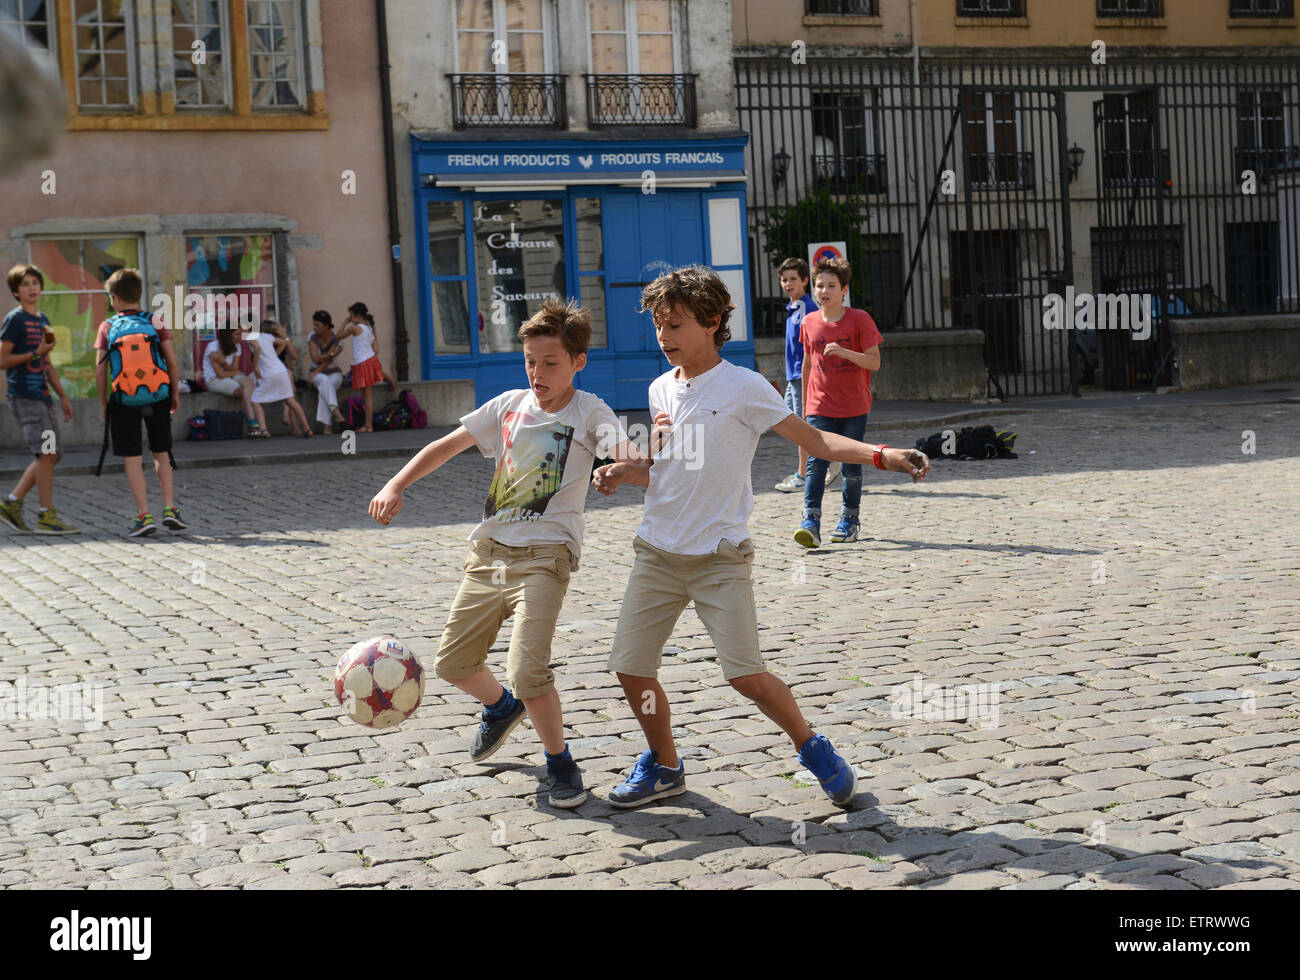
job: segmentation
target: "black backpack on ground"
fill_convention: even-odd
[[[995,458],[1014,459],[1019,457],[1012,451],[1018,434],[1008,430],[996,431],[989,425],[974,427],[965,427],[959,430],[950,429],[916,441],[915,447],[933,458],[978,459],[991,459]]]

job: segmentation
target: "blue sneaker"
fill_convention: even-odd
[[[794,539],[797,543],[806,548],[812,548],[819,547],[821,543],[820,532],[820,519],[813,517],[805,517],[801,524],[799,529],[795,532]]]
[[[841,516],[837,525],[830,537],[831,543],[848,543],[858,539],[860,527],[858,520],[851,520],[845,516]]]
[[[853,797],[857,783],[857,774],[834,749],[829,740],[822,736],[814,734],[813,738],[804,744],[798,755],[798,759],[817,779],[831,801],[839,806],[846,806]]]
[[[485,705],[482,710],[480,725],[471,746],[470,754],[473,761],[478,762],[490,757],[504,744],[513,730],[525,717],[526,709],[522,700],[515,697],[506,689],[507,698],[501,708],[495,711]]]
[[[658,799],[681,794],[686,791],[684,769],[684,762],[679,762],[679,767],[675,770],[659,765],[654,761],[655,753],[648,749],[639,756],[631,773],[623,783],[609,792],[608,799],[613,806],[623,808],[637,807]]]

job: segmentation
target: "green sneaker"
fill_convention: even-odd
[[[164,508],[162,522],[169,530],[177,530],[186,529],[187,525],[182,520],[178,509],[174,506]]]
[[[30,533],[31,530],[25,522],[22,516],[23,499],[11,501],[7,500],[0,501],[0,519],[14,529],[22,533]]]
[[[134,521],[131,529],[127,535],[131,537],[148,536],[157,533],[157,527],[150,513],[146,513],[138,516]]]
[[[61,520],[58,516],[55,508],[51,507],[40,512],[34,531],[37,534],[68,534],[81,533],[79,529]]]

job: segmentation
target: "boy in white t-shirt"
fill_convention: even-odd
[[[649,401],[656,425],[652,438],[653,466],[618,461],[598,468],[592,484],[608,495],[624,481],[646,487],[643,521],[633,544],[635,555],[609,660],[649,743],[625,782],[609,792],[612,805],[629,808],[685,792],[684,766],[676,754],[667,695],[656,680],[664,644],[690,601],[713,639],[725,680],[789,734],[801,763],[814,774],[833,803],[846,806],[856,789],[856,774],[828,742],[809,727],[787,685],[768,672],[761,658],[751,572],[754,551],[746,528],[753,502],[750,468],[760,435],[770,428],[818,458],[846,463],[867,462],[923,480],[930,462],[922,452],[870,445],[813,428],[792,412],[765,377],[721,359],[720,348],[730,337],[727,321],[733,308],[723,281],[710,269],[694,266],[663,274],[644,290],[640,309],[651,313],[660,347],[674,369],[651,383]]]
[[[561,707],[550,665],[552,636],[571,572],[577,569],[583,534],[583,513],[590,475],[596,458],[631,460],[644,457],[628,439],[609,406],[590,392],[574,390],[573,376],[584,367],[591,330],[591,312],[552,297],[519,330],[530,388],[505,392],[461,419],[460,428],[423,448],[370,502],[369,514],[386,526],[401,509],[403,490],[473,445],[497,462],[481,522],[472,530],[464,578],[450,611],[435,662],[435,673],[483,703],[482,719],[471,749],[471,759],[480,762],[496,752],[527,713],[543,744],[551,780],[550,804],[569,809],[586,800],[580,773],[564,741]],[[495,679],[485,662],[502,624],[513,613],[515,619],[507,661],[508,689]]]

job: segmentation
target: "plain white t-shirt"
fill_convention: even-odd
[[[714,553],[723,539],[737,546],[749,536],[747,522],[753,507],[751,465],[760,435],[792,414],[769,380],[757,373],[724,360],[688,382],[675,377],[676,369],[656,379],[649,388],[650,413],[668,412],[673,428],[652,465],[639,536],[654,547],[675,554],[698,555]]]
[[[607,452],[611,443],[627,438],[611,408],[595,394],[579,390],[562,410],[554,414],[543,412],[530,388],[504,392],[460,420],[484,456],[498,459],[481,521],[470,534],[469,540],[491,538],[505,545],[517,547],[553,543],[566,543],[574,555],[573,570],[577,570],[583,534],[583,513],[594,460]],[[620,434],[614,441],[609,437],[614,431]]]

